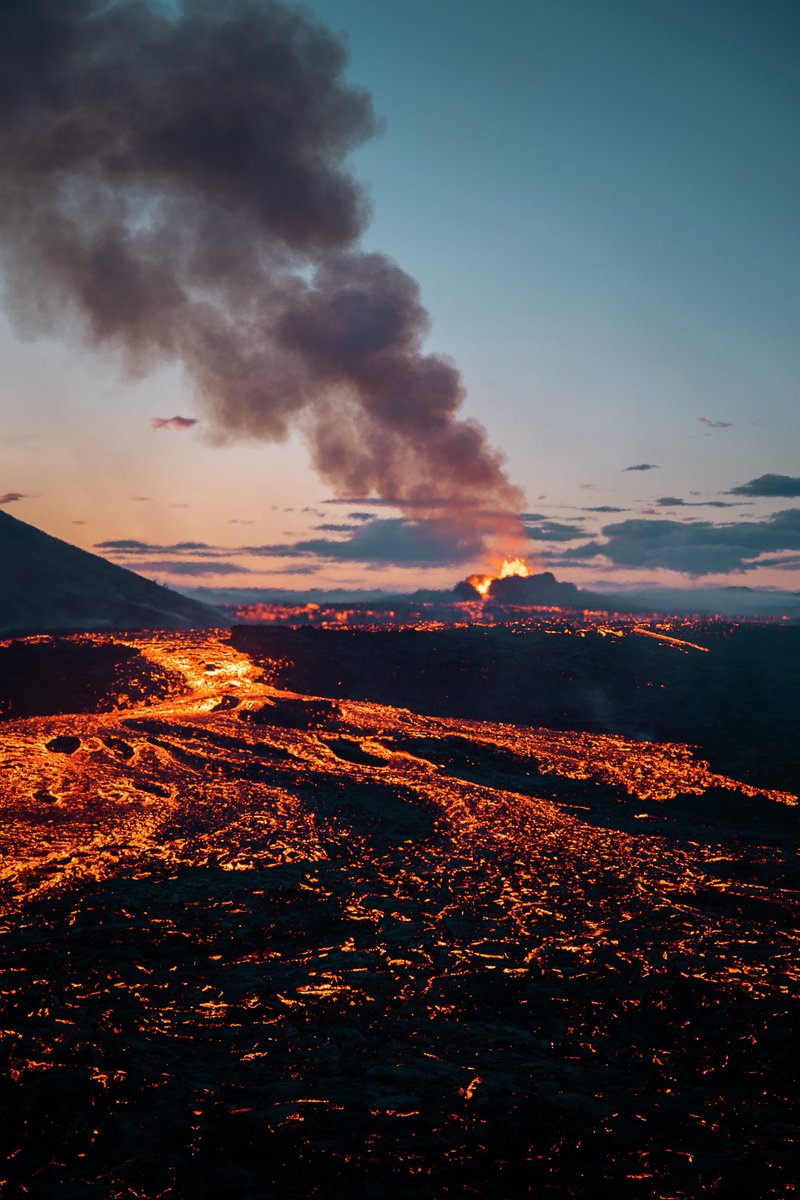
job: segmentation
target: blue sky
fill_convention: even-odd
[[[798,76],[796,61],[800,15],[795,4],[520,2],[316,0],[307,7],[350,44],[349,80],[371,92],[385,130],[353,155],[353,167],[370,192],[374,216],[362,244],[390,255],[418,279],[433,323],[428,345],[458,361],[468,389],[467,412],[485,423],[533,511],[549,522],[578,522],[582,538],[554,542],[542,520],[532,521],[531,560],[567,579],[672,582],[698,579],[800,586],[796,522],[772,516],[798,507],[791,482],[780,495],[730,495],[731,489],[767,474],[800,476],[798,380]],[[0,492],[17,496],[7,510],[85,547],[124,539],[155,548],[202,541],[242,568],[241,583],[409,585],[453,579],[455,565],[291,552],[291,547],[319,538],[330,494],[310,469],[303,444],[213,444],[187,384],[176,368],[162,368],[141,379],[121,379],[116,362],[65,343],[21,342],[10,325],[1,332],[6,378],[1,388]],[[603,527],[633,520],[672,523],[651,531],[652,550],[638,563],[599,554],[604,542],[616,547],[631,531],[599,532]],[[760,546],[758,530],[738,538],[736,524],[763,525],[765,568],[753,557],[717,555],[715,543]],[[701,523],[707,535],[685,558],[673,551],[682,526]],[[190,430],[152,429],[151,418],[176,414],[201,418]],[[178,560],[166,551],[141,557],[151,575],[178,581],[162,564]],[[286,548],[286,556],[252,557],[237,546]],[[222,581],[206,563],[197,551],[197,582]],[[377,523],[364,543],[372,554],[383,528]],[[374,522],[398,516],[373,509]]]

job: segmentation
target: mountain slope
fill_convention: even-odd
[[[54,630],[87,630],[159,628],[167,629],[207,628],[225,623],[214,609],[183,596],[125,569],[49,535],[5,513],[0,512],[0,634]]]

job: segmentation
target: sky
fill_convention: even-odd
[[[346,160],[368,193],[372,214],[359,245],[389,256],[416,279],[431,321],[424,348],[457,362],[465,386],[464,414],[482,423],[522,493],[524,551],[532,566],[588,587],[737,585],[800,588],[800,437],[798,305],[798,10],[792,3],[677,3],[516,0],[407,0],[401,5],[352,0],[314,0],[307,9],[348,43],[347,81],[370,93],[382,128]],[[126,363],[112,346],[88,348],[63,325],[42,337],[13,312],[0,321],[0,497],[5,510],[51,533],[176,586],[413,588],[445,585],[491,564],[469,539],[451,539],[410,510],[335,488],[312,468],[301,422],[278,443],[218,427],[180,363]]]

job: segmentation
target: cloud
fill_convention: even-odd
[[[251,555],[271,557],[282,557],[295,553],[295,543],[265,545],[245,545],[222,547],[198,541],[187,541],[168,544],[147,543],[136,539],[111,539],[96,544],[94,549],[117,556],[131,558],[138,558],[156,555],[196,555],[201,553],[208,559],[221,560],[243,555]]]
[[[759,561],[759,566],[764,567],[781,570],[800,570],[800,553],[796,554],[788,554],[779,556],[763,558]]]
[[[717,500],[691,501],[686,501],[678,497],[667,496],[658,498],[655,502],[659,507],[710,507],[718,509],[740,507],[743,502],[728,502]]]
[[[759,566],[761,557],[771,552],[800,550],[800,508],[781,511],[761,521],[741,521],[717,524],[699,520],[688,523],[684,521],[631,519],[603,527],[604,541],[595,540],[568,551],[571,560],[590,560],[601,556],[618,567],[674,570],[695,576],[717,573],[744,572]]]
[[[197,419],[177,415],[170,418],[165,418],[155,417],[151,419],[151,427],[155,429],[163,429],[186,430],[191,428],[198,424]]]
[[[0,496],[0,506],[2,506],[17,502],[26,498],[25,494],[14,492],[8,492]]]
[[[404,518],[374,518],[352,526],[341,525],[336,530],[348,534],[345,538],[304,538],[296,541],[227,547],[214,546],[204,542],[180,542],[162,545],[131,539],[115,539],[97,543],[96,550],[129,560],[137,560],[136,569],[168,569],[163,564],[138,562],[159,555],[172,555],[169,569],[176,571],[175,563],[202,555],[210,573],[215,564],[225,571],[224,560],[243,557],[280,558],[301,557],[358,563],[425,567],[461,564],[475,559],[482,551],[481,533],[477,530],[472,536],[462,530],[459,537],[449,522]]]
[[[571,541],[585,536],[586,531],[577,525],[546,520],[537,525],[525,525],[526,531],[533,541]]]
[[[785,475],[768,473],[739,486],[730,489],[729,494],[757,497],[768,497],[795,498],[800,497],[800,477],[793,477]]]
[[[133,555],[159,553],[194,552],[202,551],[216,552],[220,549],[203,542],[195,541],[187,541],[164,545],[147,543],[134,539],[113,539],[96,543],[95,549]]]
[[[608,514],[613,513],[619,513],[629,511],[629,509],[615,506],[605,505],[599,505],[601,506],[585,507],[581,510],[583,511],[593,513],[604,513]]]
[[[461,515],[466,522],[483,517],[513,519],[524,519],[525,514],[518,515],[507,510],[489,507],[479,502],[461,497],[441,497],[428,493],[422,493],[411,498],[363,496],[331,497],[321,502],[327,505],[356,505],[371,508],[391,508],[416,512],[453,511]]]
[[[402,518],[376,519],[355,528],[346,540],[312,539],[298,541],[292,548],[295,552],[314,555],[323,559],[373,564],[423,567],[453,565],[470,561],[482,552],[482,544],[479,531],[472,536],[465,530],[454,531],[453,527],[443,523]]]
[[[137,564],[137,572],[165,573],[183,576],[224,575],[236,575],[253,573],[249,568],[232,562],[215,560],[193,560],[180,559],[176,560],[159,560],[145,561]]]
[[[698,421],[710,429],[722,429],[731,428],[733,424],[732,422],[719,421],[710,419],[704,416],[698,417]]]
[[[623,469],[624,472],[641,471],[648,471],[654,469],[659,469],[658,464],[646,463],[641,463],[629,466]]]

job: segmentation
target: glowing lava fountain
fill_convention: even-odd
[[[504,559],[496,575],[472,575],[467,578],[467,582],[472,586],[481,597],[486,597],[494,580],[516,576],[526,578],[531,576],[532,572],[530,568],[522,557]]]

